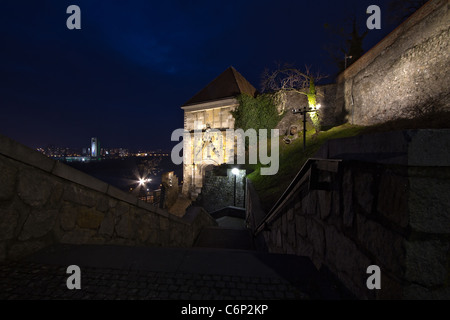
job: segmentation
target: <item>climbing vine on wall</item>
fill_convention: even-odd
[[[235,127],[236,129],[240,128],[244,130],[251,129],[255,129],[259,134],[259,129],[268,129],[268,134],[270,134],[270,130],[276,127],[282,116],[278,112],[272,94],[263,94],[255,97],[245,94],[238,95],[239,106],[235,110],[231,112],[235,120]]]

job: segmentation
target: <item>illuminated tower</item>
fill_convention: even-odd
[[[211,166],[216,166],[221,164],[227,162],[226,157],[220,157],[220,153],[225,154],[226,144],[220,146],[216,140],[210,139],[198,141],[193,138],[194,130],[199,130],[206,132],[211,129],[221,132],[223,142],[227,129],[234,129],[234,119],[230,112],[239,105],[237,96],[244,93],[251,96],[255,96],[257,90],[235,69],[231,66],[221,74],[181,107],[184,111],[184,129],[191,133],[192,140],[184,140],[184,150],[191,150],[191,159],[184,159],[183,172],[183,194],[195,199],[201,191],[203,184],[203,179],[207,168]],[[194,163],[194,155],[202,160],[198,163]],[[234,148],[234,145],[227,147]]]
[[[98,158],[99,156],[100,148],[98,139],[96,137],[92,137],[94,138],[91,138],[91,152],[90,154],[91,158]]]

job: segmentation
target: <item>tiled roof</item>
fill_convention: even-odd
[[[234,97],[242,93],[246,93],[254,97],[257,91],[234,67],[230,67],[221,74],[195,95],[182,106],[185,106],[233,97]]]

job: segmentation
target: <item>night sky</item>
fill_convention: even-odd
[[[337,71],[323,47],[338,40],[325,30],[324,24],[345,25],[353,13],[364,27],[367,18],[366,9],[371,4],[379,5],[382,13],[382,29],[370,31],[365,41],[365,50],[369,49],[391,31],[395,25],[389,25],[386,18],[387,0],[301,1],[297,0],[219,1],[214,0],[202,1],[96,0],[6,1],[0,1],[0,133],[33,148],[50,145],[87,148],[91,137],[97,136],[105,147],[125,147],[133,149],[169,148],[174,144],[169,140],[172,130],[183,127],[183,113],[180,106],[227,68],[232,65],[257,88],[260,89],[261,75],[266,67],[273,68],[276,62],[294,64],[299,67],[310,64],[313,70],[330,75],[330,82]],[[70,30],[66,28],[67,6],[77,4],[81,9],[81,30]]]

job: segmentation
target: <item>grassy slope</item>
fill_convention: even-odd
[[[412,120],[406,119],[400,119],[377,125],[366,127],[347,124],[335,127],[329,130],[320,132],[318,135],[313,135],[314,131],[308,131],[306,141],[306,152],[303,152],[303,143],[302,138],[297,139],[291,144],[287,145],[280,140],[280,167],[278,173],[273,176],[260,176],[260,166],[256,165],[247,169],[255,170],[247,176],[252,182],[260,198],[264,209],[268,212],[285,190],[308,158],[312,157],[327,140],[354,136],[367,133],[409,129],[436,128],[450,128],[450,112],[443,112],[423,116]]]
[[[255,171],[247,176],[252,182],[261,199],[262,205],[267,212],[288,186],[297,173],[308,158],[312,157],[327,140],[358,135],[365,127],[346,124],[335,127],[327,131],[323,131],[314,136],[314,131],[308,131],[306,139],[306,149],[303,153],[303,141],[301,137],[287,146],[280,138],[280,167],[278,173],[274,176],[264,176],[260,175],[260,165],[254,166]]]

